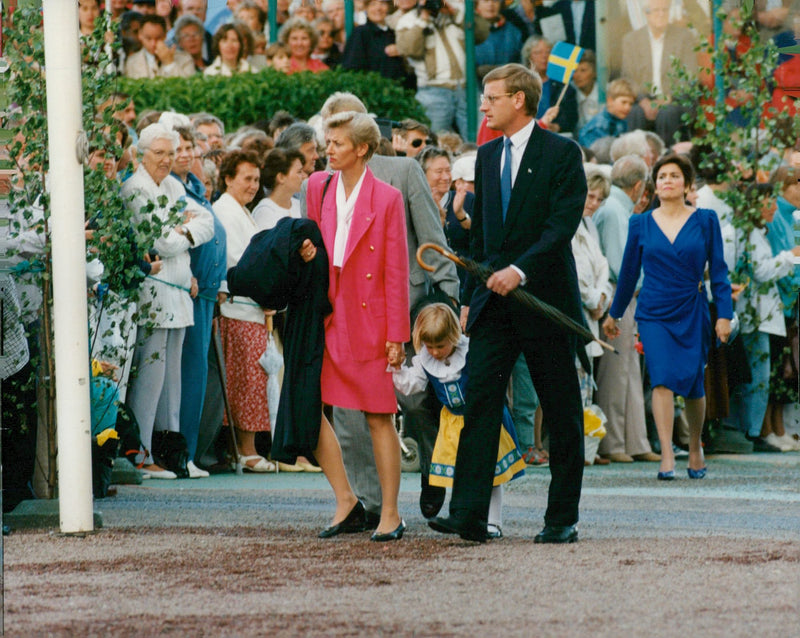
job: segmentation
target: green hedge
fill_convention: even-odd
[[[370,111],[379,116],[398,120],[410,117],[423,121],[428,121],[420,104],[415,100],[413,92],[404,89],[397,83],[374,73],[365,74],[338,69],[319,73],[299,73],[287,75],[268,68],[259,73],[240,75],[231,78],[196,76],[189,78],[177,78],[142,80],[120,79],[120,88],[134,97],[137,109],[173,110],[184,113],[207,111],[221,118],[228,130],[263,119],[268,119],[278,110],[283,109],[300,118],[307,119],[318,112],[327,97],[335,91],[349,91],[360,97]]]

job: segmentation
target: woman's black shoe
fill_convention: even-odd
[[[365,521],[366,513],[364,505],[359,499],[356,504],[344,520],[338,523],[325,528],[318,536],[320,538],[330,538],[340,534],[364,532],[365,528]]]
[[[405,522],[401,519],[399,526],[391,532],[385,533],[374,532],[370,538],[371,541],[382,542],[392,541],[401,539],[406,528]]]

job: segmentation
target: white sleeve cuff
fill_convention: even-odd
[[[512,264],[510,266],[513,270],[519,274],[521,278],[520,285],[525,285],[527,282],[527,277],[523,271],[518,267]]]

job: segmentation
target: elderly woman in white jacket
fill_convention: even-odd
[[[741,322],[741,337],[746,351],[752,379],[750,383],[741,384],[733,390],[730,405],[730,415],[725,420],[726,425],[743,432],[754,443],[754,451],[780,451],[780,449],[760,437],[763,422],[769,400],[770,346],[769,335],[787,336],[781,300],[776,281],[792,272],[795,258],[800,256],[800,245],[773,255],[766,233],[765,224],[773,220],[777,207],[770,185],[758,184],[750,188],[751,193],[765,199],[761,209],[762,220],[748,235],[746,240],[737,229],[736,264],[749,260],[750,266],[741,272],[751,279],[736,301],[736,310]]]
[[[587,184],[588,190],[582,219],[571,243],[577,271],[584,316],[588,325],[595,337],[599,334],[598,321],[610,305],[613,293],[609,277],[609,267],[608,262],[601,249],[597,230],[591,217],[610,193],[610,182],[600,171],[587,171]],[[579,372],[584,404],[590,403],[592,383],[589,371],[582,371],[579,365]],[[603,349],[594,341],[586,346],[587,355],[591,358],[603,355]]]
[[[122,186],[122,195],[133,215],[136,224],[158,220],[163,224],[161,236],[153,243],[151,254],[162,263],[158,274],[145,280],[140,287],[137,322],[140,328],[134,355],[135,376],[128,391],[128,403],[139,425],[142,444],[149,453],[143,462],[142,474],[148,478],[173,479],[177,475],[156,464],[149,454],[154,426],[157,421],[159,429],[178,432],[181,390],[181,355],[185,328],[193,324],[193,306],[189,290],[193,287],[189,249],[210,239],[213,235],[213,220],[209,212],[185,198],[185,191],[179,180],[169,175],[179,142],[178,134],[160,124],[152,124],[142,131],[138,144],[141,162],[135,173]],[[171,211],[181,200],[187,202],[179,224],[170,225]]]

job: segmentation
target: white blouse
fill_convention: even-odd
[[[251,237],[259,231],[250,212],[242,206],[228,193],[223,193],[213,205],[213,209],[226,231],[227,267],[231,268],[237,264],[249,244]],[[223,317],[261,324],[265,323],[263,311],[251,298],[236,296],[221,305],[221,313]],[[220,287],[221,292],[228,292],[227,281],[223,281]]]
[[[355,207],[360,190],[363,183],[366,171],[365,169],[352,191],[349,197],[346,197],[343,177],[340,172],[338,177],[336,195],[337,217],[337,226],[334,245],[333,265],[336,267],[341,267],[345,256],[346,248]]]
[[[155,241],[152,247],[157,251],[162,262],[162,268],[155,276],[149,277],[141,284],[139,308],[144,311],[138,321],[140,325],[152,322],[159,328],[179,328],[193,325],[193,303],[189,293],[192,275],[190,264],[189,249],[193,246],[185,235],[178,233],[173,227]],[[168,221],[170,209],[181,199],[185,200],[188,208],[195,216],[191,221],[181,225],[190,230],[196,246],[208,241],[213,235],[213,220],[209,212],[185,197],[185,188],[175,177],[168,176],[157,185],[144,167],[140,165],[135,172],[122,186],[121,193],[128,207],[132,212],[136,223],[155,217],[164,222]],[[166,205],[162,207],[156,203],[161,196],[167,197]],[[142,212],[143,208],[151,203],[156,207],[149,213]],[[143,251],[151,247],[142,246]]]
[[[253,218],[259,231],[264,230],[269,230],[275,227],[280,220],[285,217],[289,217],[298,219],[301,218],[301,212],[299,200],[292,198],[290,208],[287,209],[280,206],[269,197],[265,197],[256,206],[252,213]]]

